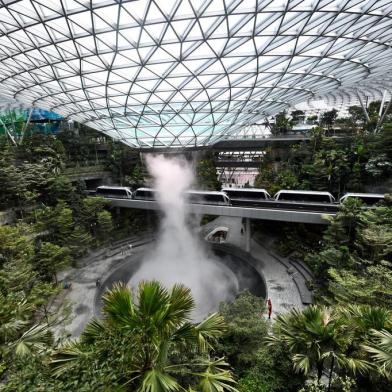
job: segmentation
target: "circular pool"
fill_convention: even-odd
[[[102,305],[101,296],[105,290],[112,287],[114,283],[121,282],[129,285],[133,291],[141,280],[151,280],[155,279],[160,281],[169,288],[173,283],[182,283],[186,286],[191,288],[196,304],[196,308],[192,315],[193,320],[197,321],[209,314],[218,310],[219,303],[223,301],[232,301],[238,293],[246,289],[256,296],[266,298],[266,286],[263,276],[255,269],[256,262],[249,254],[238,250],[221,247],[217,245],[209,253],[209,266],[207,270],[204,263],[200,261],[200,267],[197,271],[197,279],[203,279],[203,285],[192,285],[195,271],[181,271],[182,265],[178,262],[176,271],[164,269],[166,264],[162,264],[160,271],[152,270],[146,270],[145,265],[146,261],[144,257],[130,256],[103,281],[95,300],[95,315],[100,316]],[[181,277],[176,280],[176,276]]]

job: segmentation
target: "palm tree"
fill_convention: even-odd
[[[371,356],[376,363],[379,372],[387,377],[387,378],[392,379],[392,333],[386,330],[378,331],[373,329],[372,334],[373,338],[371,342],[367,344],[362,346]]]
[[[337,310],[345,320],[349,327],[355,334],[359,340],[365,340],[372,330],[392,329],[392,311],[386,308],[367,305],[358,305],[351,304]]]
[[[44,351],[52,343],[52,337],[46,325],[31,325],[31,322],[26,318],[26,314],[30,314],[33,307],[24,299],[14,301],[10,300],[0,292],[0,362],[11,362],[14,356],[21,357]]]
[[[117,284],[103,296],[103,321],[93,320],[86,328],[79,341],[67,344],[58,351],[53,360],[55,375],[60,376],[77,365],[78,361],[89,356],[98,356],[93,345],[116,341],[120,341],[127,350],[120,362],[125,369],[127,380],[126,385],[131,391],[146,392],[184,391],[185,388],[180,380],[185,375],[201,380],[198,389],[204,392],[235,391],[232,375],[223,359],[211,360],[208,355],[217,339],[224,331],[224,322],[221,316],[213,314],[198,324],[191,323],[190,315],[195,305],[190,290],[182,285],[174,285],[169,291],[156,281],[140,283],[137,292],[137,298],[133,297],[131,290],[123,284]],[[102,360],[107,359],[107,350],[105,350]],[[106,341],[101,339],[106,336]]]
[[[339,317],[338,313],[324,307],[312,305],[306,308],[302,311],[295,309],[289,313],[278,317],[274,329],[274,335],[267,338],[268,344],[273,345],[284,341],[292,355],[292,359],[295,371],[304,373],[306,375],[310,373],[314,368],[317,372],[317,379],[319,383],[327,364],[329,367],[329,390],[334,367],[344,368],[348,368],[353,371],[364,371],[367,367],[366,362],[358,359],[348,358],[346,355],[346,350],[352,338],[351,332],[347,327],[342,317]]]

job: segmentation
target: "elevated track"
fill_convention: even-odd
[[[286,203],[271,201],[250,204],[246,206],[235,203],[231,205],[189,204],[189,209],[191,213],[205,215],[239,217],[250,219],[305,223],[326,225],[329,221],[324,217],[336,215],[338,207],[334,205],[310,205],[291,203]],[[155,201],[151,201],[130,199],[121,199],[107,198],[112,207],[151,210],[160,210],[159,204]]]

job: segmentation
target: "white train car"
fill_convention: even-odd
[[[372,205],[376,204],[385,200],[385,195],[383,194],[363,193],[347,193],[339,199],[340,203],[344,203],[347,199],[352,198],[361,200],[364,204],[368,205]]]
[[[335,203],[335,199],[330,192],[325,192],[313,191],[291,190],[281,190],[275,194],[274,199],[277,201],[291,202],[304,203]]]
[[[108,198],[112,198],[131,199],[133,196],[133,194],[129,187],[109,186],[98,186],[95,193],[98,196],[100,196]]]

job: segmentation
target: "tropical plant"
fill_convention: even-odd
[[[379,372],[387,377],[387,378],[392,379],[392,332],[385,330],[378,331],[373,329],[371,332],[373,338],[368,344],[364,344],[362,347],[369,353],[376,364]]]
[[[212,190],[220,190],[221,185],[218,179],[217,170],[213,158],[214,158],[212,154],[208,154],[201,160],[197,163],[196,170],[196,180],[197,184],[201,189]]]
[[[38,325],[31,325],[29,318],[35,307],[24,298],[17,298],[15,295],[10,298],[6,297],[0,291],[0,367],[6,368],[15,356],[22,357],[45,350],[51,343],[51,335],[46,326]]]
[[[292,355],[294,369],[307,375],[315,369],[317,373],[317,381],[320,382],[321,377],[325,369],[329,368],[329,386],[331,385],[332,375],[335,368],[345,368],[350,370],[354,373],[359,372],[363,372],[369,368],[366,361],[347,356],[346,352],[352,340],[352,333],[347,327],[343,319],[337,311],[321,306],[312,305],[306,308],[302,311],[295,309],[284,315],[278,316],[277,321],[274,327],[274,334],[266,339],[269,345],[275,345],[284,342]]]
[[[125,284],[117,284],[103,296],[103,321],[93,320],[86,328],[79,341],[65,344],[54,356],[52,363],[56,377],[60,377],[78,366],[78,362],[91,359],[106,362],[113,355],[122,368],[121,376],[124,384],[130,391],[155,392],[178,391],[195,388],[204,392],[215,391],[235,391],[234,381],[225,359],[210,359],[208,354],[213,348],[217,338],[223,334],[225,328],[223,318],[214,313],[196,325],[190,321],[191,313],[195,305],[189,289],[181,285],[174,285],[169,291],[156,281],[139,283],[136,299]],[[110,351],[115,346],[115,352]]]

